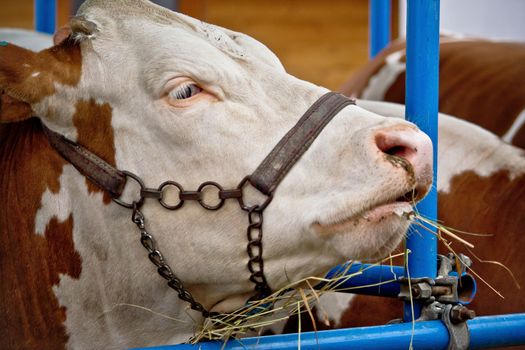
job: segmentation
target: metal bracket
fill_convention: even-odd
[[[438,275],[435,279],[429,278],[412,278],[409,283],[408,278],[402,277],[398,280],[401,284],[400,289],[399,298],[406,301],[415,300],[431,303],[435,301],[445,304],[455,304],[459,302],[458,287],[458,277],[448,275],[456,268],[456,261],[454,256],[448,256],[438,255],[438,260],[439,264]],[[464,255],[460,254],[459,258],[463,264],[468,268],[471,264],[471,260]]]
[[[470,334],[466,320],[457,315],[464,314],[469,315],[469,319],[474,317],[474,312],[461,305],[445,305],[444,313],[442,315],[441,320],[445,325],[449,333],[449,344],[446,350],[464,350],[469,349],[470,341]]]
[[[461,264],[468,268],[472,263],[470,259],[461,254],[457,257],[451,255],[447,256],[439,255],[438,259],[439,264],[438,275],[435,279],[429,278],[413,278],[409,279],[405,277],[399,278],[400,288],[399,298],[406,301],[417,300],[425,305],[422,307],[420,316],[415,322],[441,319],[445,325],[449,333],[449,341],[448,350],[463,350],[469,348],[470,340],[470,334],[466,321],[475,317],[475,313],[459,303],[458,288],[458,277],[449,275],[456,267],[456,259],[460,260]],[[398,320],[394,320],[390,322],[395,322]]]

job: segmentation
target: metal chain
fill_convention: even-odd
[[[249,176],[245,177],[235,189],[225,189],[216,182],[208,181],[201,184],[196,191],[186,191],[179,183],[172,181],[166,181],[157,188],[147,188],[141,178],[130,172],[122,172],[129,178],[137,182],[140,187],[139,199],[131,202],[125,202],[119,198],[112,199],[118,204],[127,208],[133,209],[132,220],[138,227],[141,234],[140,241],[147,251],[150,261],[155,265],[160,276],[167,280],[170,287],[176,291],[180,299],[189,303],[192,310],[200,311],[205,318],[212,317],[219,314],[210,312],[201,304],[195,300],[191,294],[184,286],[181,280],[175,276],[170,266],[166,263],[162,254],[158,249],[153,237],[145,228],[145,219],[139,209],[147,198],[157,199],[164,208],[171,210],[176,210],[181,208],[187,200],[196,201],[204,208],[208,210],[216,210],[222,207],[226,199],[237,199],[242,210],[248,212],[249,224],[247,230],[248,243],[247,248],[249,259],[247,266],[250,273],[249,280],[255,284],[255,295],[248,300],[251,301],[260,300],[272,293],[264,274],[263,251],[262,239],[263,235],[263,212],[272,199],[272,195],[268,195],[265,201],[261,204],[250,206],[245,203],[243,197],[243,188],[249,181]],[[208,187],[215,187],[218,201],[214,204],[204,202],[203,191]],[[170,186],[178,190],[178,201],[174,203],[167,203],[165,197],[165,191]]]
[[[262,258],[263,252],[262,237],[263,239],[263,232],[262,228],[263,224],[263,211],[260,206],[252,206],[248,211],[249,225],[247,229],[247,236],[248,240],[247,251],[249,257],[248,268],[251,274],[249,280],[255,284],[255,290],[257,294],[250,298],[251,301],[255,300],[259,300],[269,295],[271,292],[264,274],[264,263]]]
[[[143,214],[138,208],[137,203],[134,203],[132,218],[132,221],[136,224],[140,231],[140,242],[148,252],[148,256],[150,260],[157,268],[159,275],[168,281],[167,285],[176,291],[180,299],[189,303],[191,308],[201,313],[206,318],[215,316],[218,313],[210,312],[204,308],[204,306],[195,300],[192,295],[184,286],[181,280],[176,277],[169,266],[165,261],[162,253],[157,248],[156,242],[154,238],[145,228],[145,219]]]

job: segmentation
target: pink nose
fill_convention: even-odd
[[[399,128],[386,129],[379,131],[376,135],[375,139],[377,147],[384,153],[401,157],[407,160],[413,167],[416,183],[416,187],[426,188],[430,186],[432,182],[433,147],[430,138],[424,133],[419,130],[409,127],[403,128]]]

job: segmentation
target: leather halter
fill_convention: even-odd
[[[349,105],[355,105],[355,101],[333,92],[329,92],[320,97],[303,115],[295,125],[279,142],[251,175],[246,176],[235,189],[225,189],[217,183],[208,181],[200,185],[197,191],[185,191],[181,185],[173,181],[166,181],[157,188],[148,188],[137,175],[113,167],[84,147],[43,126],[44,131],[52,147],[81,173],[109,194],[117,204],[133,210],[132,219],[141,231],[141,241],[148,251],[150,260],[157,266],[159,274],[168,281],[168,285],[177,291],[181,299],[190,303],[192,308],[201,312],[204,317],[214,316],[194,299],[164,261],[162,254],[156,249],[153,237],[145,230],[144,217],[139,210],[146,198],[156,198],[166,209],[175,210],[181,208],[186,200],[197,200],[205,209],[216,210],[220,208],[226,199],[237,199],[242,209],[249,213],[249,225],[247,231],[250,279],[255,285],[255,295],[249,300],[258,300],[270,294],[271,290],[266,281],[262,256],[262,213],[271,201],[277,187],[289,171],[325,127],[341,109]],[[243,196],[243,189],[249,183],[268,197],[263,203],[252,205],[245,203]],[[124,190],[128,177],[139,183],[141,190],[137,200],[127,204],[120,198]],[[202,190],[208,186],[215,186],[218,190],[219,204],[213,205],[203,202]],[[164,191],[169,186],[176,186],[179,191],[179,202],[171,204],[165,202]]]

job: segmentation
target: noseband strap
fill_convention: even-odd
[[[247,249],[249,258],[248,267],[251,274],[250,279],[255,285],[256,295],[249,300],[259,300],[270,293],[270,288],[267,283],[264,273],[262,237],[263,211],[271,201],[276,188],[297,161],[303,155],[323,129],[341,109],[349,105],[355,105],[355,101],[333,92],[329,92],[317,100],[304,114],[296,124],[279,142],[251,175],[246,176],[235,189],[225,189],[219,184],[209,181],[202,183],[196,191],[186,191],[178,182],[166,181],[156,188],[147,188],[141,178],[131,172],[118,170],[84,147],[49,129],[43,125],[43,129],[52,147],[81,173],[105,191],[110,194],[116,203],[127,208],[133,209],[132,220],[141,231],[141,243],[148,251],[148,257],[157,268],[160,275],[168,281],[168,285],[178,293],[179,298],[189,303],[192,309],[199,311],[206,318],[214,315],[198,303],[175,275],[156,246],[153,236],[146,230],[144,216],[139,210],[146,198],[157,199],[162,206],[169,210],[177,210],[183,207],[185,200],[195,200],[206,210],[218,210],[227,199],[237,199],[241,208],[248,213],[249,225],[247,231],[248,244]],[[248,205],[243,201],[243,187],[248,182],[268,197],[264,203]],[[140,185],[139,199],[127,204],[120,198],[129,177]],[[218,192],[218,204],[208,204],[204,202],[203,190],[208,187],[215,187]],[[166,203],[164,196],[166,187],[177,187],[179,194],[178,203]]]
[[[272,195],[278,185],[297,161],[306,151],[324,128],[340,110],[349,105],[355,105],[355,101],[348,98],[340,94],[329,92],[321,97],[310,107],[296,124],[280,141],[263,161],[249,178],[250,183],[264,194],[268,195]]]

